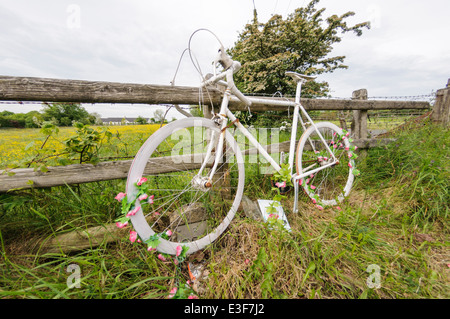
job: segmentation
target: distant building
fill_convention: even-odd
[[[136,122],[137,118],[118,117],[109,117],[107,118],[101,118],[102,123],[105,125],[129,125],[136,124]]]

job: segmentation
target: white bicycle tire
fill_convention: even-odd
[[[348,169],[348,176],[344,186],[341,193],[332,199],[328,198],[326,199],[320,198],[318,204],[325,206],[332,206],[336,205],[349,195],[353,184],[354,180],[353,170],[355,169],[355,163],[353,159],[348,159],[351,165]],[[313,126],[309,126],[302,135],[298,144],[296,154],[296,169],[298,174],[303,171],[303,166],[302,159],[305,147],[305,146],[309,141],[309,137],[316,132],[315,128]],[[343,130],[336,125],[332,123],[328,122],[320,122],[315,124],[318,129],[329,129],[335,132],[340,135],[342,135]],[[306,194],[312,199],[313,199],[314,194],[305,182],[303,182],[302,186]],[[350,143],[347,137],[346,139],[342,140],[343,145],[350,148]],[[349,155],[351,151],[350,150],[345,152],[346,155]]]
[[[196,117],[191,117],[175,121],[163,127],[150,136],[137,153],[130,167],[126,187],[126,192],[132,198],[136,191],[135,182],[141,178],[149,158],[161,142],[169,135],[178,130],[191,127],[199,126],[215,130],[220,134],[220,128],[212,120]],[[241,201],[244,187],[245,177],[244,163],[242,154],[236,141],[228,131],[225,131],[225,136],[226,142],[230,144],[235,156],[237,160],[238,179],[238,183],[233,203],[228,213],[221,223],[211,233],[197,240],[189,242],[174,242],[161,238],[157,250],[163,253],[175,255],[177,246],[188,246],[187,254],[191,254],[206,247],[217,239],[225,230],[233,219]],[[152,228],[148,225],[141,208],[135,215],[130,217],[133,227],[143,242],[155,234]],[[136,198],[136,207],[140,207],[140,202]]]

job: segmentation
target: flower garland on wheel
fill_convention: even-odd
[[[154,195],[149,195],[149,191],[150,191],[147,178],[141,177],[135,184],[138,191],[134,198],[128,198],[128,194],[121,192],[116,195],[115,199],[122,204],[121,209],[121,216],[115,220],[117,228],[123,228],[128,226],[132,217],[141,209],[148,205],[153,205],[154,201]],[[129,236],[130,243],[143,243],[147,245],[147,250],[150,252],[156,252],[161,238],[167,240],[172,236],[172,231],[168,230],[160,233],[156,233],[143,242],[139,237],[136,231],[130,229]],[[177,278],[180,272],[179,265],[186,260],[186,255],[189,247],[182,245],[178,245],[176,248],[176,253],[173,259],[171,254],[159,253],[156,257],[163,262],[172,261],[177,268]],[[181,285],[179,284],[170,291],[168,298],[175,298],[173,299],[184,298],[193,299],[198,298],[193,292],[193,290],[190,286],[189,280],[186,284]],[[136,200],[139,200],[140,206],[136,206]],[[159,215],[158,211],[153,214]]]

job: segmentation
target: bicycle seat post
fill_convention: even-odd
[[[297,83],[296,95],[296,99],[295,101],[296,103],[300,103],[300,97],[302,85],[308,81],[309,80],[314,80],[316,77],[306,75],[294,72],[289,71],[285,73],[285,74],[293,78]]]

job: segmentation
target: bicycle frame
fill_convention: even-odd
[[[219,112],[216,116],[220,125],[221,132],[217,144],[215,143],[216,136],[211,138],[212,143],[208,147],[205,159],[199,171],[199,176],[205,167],[211,155],[212,149],[217,145],[214,163],[208,177],[208,183],[212,183],[211,182],[221,158],[225,132],[228,127],[229,120],[249,141],[257,150],[270,164],[276,171],[280,171],[281,167],[270,155],[260,143],[256,139],[249,130],[242,125],[228,107],[229,102],[233,99],[233,95],[248,106],[255,104],[264,104],[290,106],[294,107],[293,119],[288,162],[296,194],[294,206],[294,211],[296,211],[297,204],[298,184],[298,180],[334,165],[338,162],[336,158],[320,132],[300,102],[300,97],[302,84],[307,81],[301,79],[297,83],[295,102],[274,100],[261,99],[245,96],[234,86],[233,75],[236,69],[232,67],[224,72],[211,78],[203,83],[203,87],[214,83],[220,84],[226,87]],[[314,127],[326,149],[333,160],[329,163],[314,169],[310,169],[314,164],[307,168],[299,174],[293,172],[294,163],[295,145],[299,120],[305,132],[307,123]],[[300,115],[300,111],[308,121],[305,123]],[[226,76],[227,82],[221,81]],[[312,142],[313,151],[316,151]],[[239,64],[236,68],[240,68]]]

